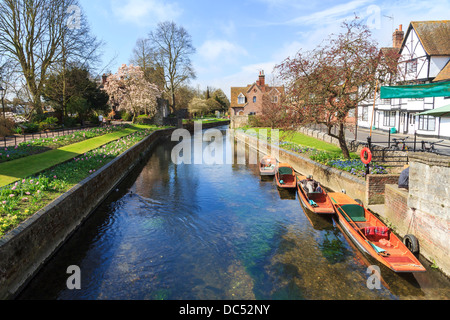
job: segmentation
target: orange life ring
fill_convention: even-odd
[[[366,147],[361,150],[361,161],[365,164],[369,164],[371,162],[372,158],[372,154],[369,148]],[[365,159],[365,153],[367,153],[367,159]]]

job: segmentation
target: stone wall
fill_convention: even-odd
[[[243,116],[239,116],[235,115],[230,117],[230,128],[233,129],[240,128],[245,126],[248,125],[248,117],[247,115]]]
[[[167,129],[154,132],[146,138],[81,182],[47,206],[38,212],[0,239],[0,299],[7,299],[13,297],[29,281],[45,262],[68,238],[89,215],[106,197],[109,193],[135,166],[152,148],[161,137],[170,135],[173,129]]]
[[[29,281],[39,270],[42,266],[58,249],[108,195],[146,156],[161,139],[170,135],[175,129],[157,130],[112,161],[59,197],[50,204],[36,213],[13,230],[0,239],[0,299],[6,299],[14,297]],[[203,125],[203,129],[226,125],[230,122],[228,120],[221,122],[207,123]]]
[[[410,167],[409,190],[408,204],[410,217],[411,232],[418,237],[421,245],[421,251],[424,255],[429,257],[431,261],[435,260],[437,265],[450,276],[450,257],[449,253],[450,249],[450,157],[423,153],[414,153],[410,155]]]
[[[385,209],[383,217],[395,226],[396,232],[402,237],[408,234],[414,235],[419,241],[421,255],[433,262],[446,274],[450,276],[450,257],[448,253],[450,248],[450,158],[433,154],[415,153],[409,153],[410,165],[409,190],[401,189],[396,185],[387,185],[385,195]]]
[[[329,189],[338,192],[345,190],[348,195],[355,199],[359,199],[367,205],[365,181],[350,174],[318,163],[300,155],[271,145],[267,145],[267,143],[252,136],[247,135],[241,131],[235,130],[235,138],[246,143],[253,148],[271,153],[273,148],[274,153],[278,155],[278,160],[281,162],[287,162],[298,172],[305,175],[311,175],[324,186]]]

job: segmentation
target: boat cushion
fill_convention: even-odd
[[[280,175],[292,175],[293,173],[293,172],[292,168],[286,167],[280,167],[278,170]]]
[[[348,205],[343,205],[338,209],[343,216],[344,216],[347,221],[349,221],[349,216],[353,221],[358,222],[364,222],[366,221],[364,208],[359,205],[355,204],[346,204]]]

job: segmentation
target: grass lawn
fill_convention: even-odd
[[[82,153],[78,153],[108,140],[107,137],[89,145],[81,145],[79,150],[65,151],[58,160],[64,160],[66,155],[71,154],[68,160],[22,179],[17,180],[10,184],[0,188],[0,238],[23,221],[45,206],[88,176],[94,173],[99,169],[114,159],[122,153],[146,137],[152,132],[159,128],[146,126],[136,126],[133,128],[127,128],[122,134],[131,133],[118,139],[113,140],[94,149]],[[55,161],[56,155],[52,157],[41,158],[40,161]],[[40,166],[34,166],[37,171],[43,168]],[[116,138],[120,135],[113,136],[109,136],[110,139]],[[136,130],[139,128],[148,130]],[[77,155],[72,158],[73,153]]]
[[[93,138],[80,142],[42,153],[18,159],[0,164],[0,187],[10,184],[20,179],[33,175],[58,164],[64,162],[84,153],[97,148],[110,142],[121,138],[141,129],[152,128],[152,126],[144,125],[133,125],[135,126],[111,133]]]
[[[338,155],[343,153],[339,147],[321,140],[306,135],[298,132],[291,131],[287,131],[279,130],[279,138],[280,142],[285,141],[291,142],[307,147],[315,148],[315,149],[329,152]],[[271,134],[271,128],[248,128],[253,129],[257,132],[262,129],[267,129],[268,135],[270,138]]]

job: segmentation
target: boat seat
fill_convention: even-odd
[[[343,216],[344,216],[347,221],[350,221],[348,217],[350,217],[353,221],[358,222],[363,222],[367,221],[365,217],[365,212],[364,208],[359,205],[355,204],[346,204],[348,205],[343,205],[340,207],[338,209]]]

